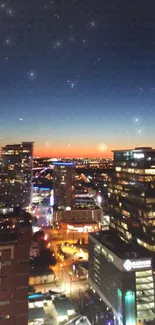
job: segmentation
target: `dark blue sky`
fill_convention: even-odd
[[[0,112],[1,116],[0,135],[1,145],[9,142],[27,140],[35,140],[36,154],[51,155],[88,155],[97,156],[109,153],[111,149],[132,147],[136,145],[149,145],[154,146],[155,99],[155,4],[153,0],[148,1],[141,0],[135,1],[97,0],[93,1],[87,0],[46,0],[20,1],[1,2],[0,19]]]

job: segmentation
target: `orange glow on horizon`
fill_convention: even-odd
[[[93,150],[89,148],[88,148],[85,150],[76,150],[78,149],[70,150],[72,149],[68,150],[64,149],[50,150],[46,148],[40,150],[39,148],[34,148],[34,156],[37,157],[61,157],[59,158],[72,157],[76,158],[79,157],[85,157],[92,158],[90,157],[102,158],[106,158],[113,157],[113,153],[109,150],[102,152],[96,149],[97,150]]]

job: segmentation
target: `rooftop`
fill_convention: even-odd
[[[133,149],[127,149],[113,150],[111,151],[115,153],[116,152],[121,152],[134,151],[135,152],[140,151],[151,152],[149,151],[154,152],[155,152],[155,148],[154,150],[152,147],[136,147]]]
[[[150,252],[146,249],[135,242],[133,243],[127,243],[120,238],[115,231],[112,230],[108,231],[101,231],[92,233],[88,236],[93,236],[97,241],[106,247],[110,250],[117,256],[122,259],[130,258],[134,259],[139,258],[150,258],[151,256]]]
[[[74,306],[68,298],[55,298],[53,302],[53,303],[58,314],[59,315],[66,315],[68,310],[74,310],[75,308]]]
[[[89,221],[91,222],[87,221],[60,221],[61,226],[62,225],[66,225],[64,224],[69,225],[75,225],[73,226],[78,225],[83,225],[81,226],[85,225],[83,226],[92,225],[98,225],[98,223],[94,221]]]
[[[15,223],[17,227],[17,224],[21,223],[20,226],[30,226],[31,224],[32,217],[31,214],[19,208],[15,208],[13,212],[9,212],[4,214],[2,212],[0,215],[0,221],[1,225],[4,221],[4,223],[12,221],[13,223],[14,225]]]
[[[18,237],[17,232],[13,231],[15,232],[1,232],[0,230],[0,245],[5,245],[11,243],[9,244],[13,244],[16,240],[17,242]]]
[[[39,319],[40,319],[44,320],[45,316],[45,313],[44,308],[40,307],[41,308],[33,308],[29,309],[29,316],[28,314],[29,321],[35,321]]]
[[[49,268],[42,267],[38,267],[34,269],[31,269],[30,275],[31,277],[34,276],[40,276],[54,274],[53,270],[52,270]]]

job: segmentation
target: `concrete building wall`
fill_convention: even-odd
[[[1,324],[14,325],[28,325],[28,290],[29,268],[29,256],[31,233],[31,228],[24,228],[19,231],[16,241],[12,241],[9,245],[0,243],[0,252],[2,264],[1,263],[0,278],[0,306]]]

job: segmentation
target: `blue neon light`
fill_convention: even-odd
[[[75,166],[75,163],[73,162],[53,162],[53,165],[60,166]]]
[[[31,294],[33,295],[29,295],[28,298],[28,299],[32,299],[44,297],[44,295],[42,294]]]
[[[40,190],[50,190],[50,188],[40,188]]]
[[[33,189],[48,190],[50,190],[50,188],[43,188],[37,187],[33,187]]]

